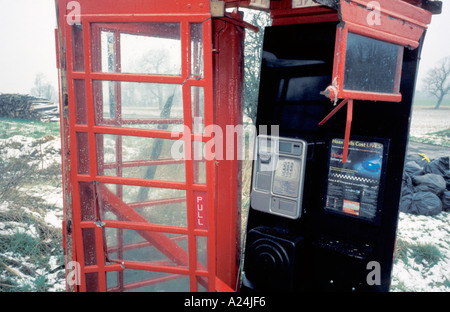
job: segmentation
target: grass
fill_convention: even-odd
[[[29,187],[38,185],[45,186],[61,186],[61,165],[56,163],[44,167],[41,163],[42,156],[38,146],[59,137],[59,123],[49,123],[6,118],[0,118],[0,138],[4,139],[17,135],[31,137],[36,139],[31,145],[38,148],[30,149],[30,153],[14,158],[7,158],[3,157],[8,148],[22,149],[21,143],[15,142],[0,144],[0,203],[6,203],[7,209],[0,210],[0,223],[1,227],[0,242],[0,292],[37,292],[48,291],[53,284],[48,279],[51,268],[50,259],[57,259],[57,263],[64,263],[64,258],[62,244],[62,235],[60,229],[49,227],[43,219],[48,211],[55,209],[55,206],[48,204],[36,194],[27,191]],[[11,146],[7,144],[14,144],[18,146]],[[58,275],[63,274],[57,271]]]
[[[50,267],[49,262],[51,255],[59,257],[59,261],[63,263],[63,256],[60,251],[62,247],[60,242],[61,238],[57,231],[47,229],[45,225],[31,218],[26,221],[33,223],[33,226],[39,230],[37,236],[18,230],[12,235],[0,235],[0,292],[9,291],[19,292],[30,291],[47,291],[51,285],[49,285],[46,272],[50,272]]]
[[[60,136],[60,128],[59,123],[55,122],[48,122],[32,121],[20,119],[4,118],[3,116],[0,120],[0,139],[5,139],[17,135],[21,135],[36,138],[40,138],[50,134],[54,136]]]
[[[408,251],[411,247],[411,244],[403,240],[399,239],[397,239],[395,247],[395,262],[399,261],[397,260],[402,260],[405,264],[408,263]]]
[[[0,245],[0,253],[3,254],[9,253],[15,255],[19,255],[23,257],[30,257],[34,258],[33,260],[39,263],[41,261],[40,257],[36,258],[35,255],[40,254],[40,241],[36,238],[26,233],[17,230],[15,234],[7,236],[3,236],[2,241]],[[33,272],[25,272],[30,274]]]
[[[435,144],[443,146],[450,147],[450,128],[448,129],[430,133],[427,134],[427,137],[422,137],[420,138],[412,136],[409,139],[415,142],[430,144]]]
[[[428,243],[423,244],[417,244],[412,247],[411,252],[411,256],[417,264],[422,264],[425,266],[430,268],[436,264],[442,259],[442,255],[439,249],[435,245]]]
[[[450,288],[450,280],[448,279],[446,279],[443,283],[444,286]]]
[[[436,264],[444,257],[437,246],[429,243],[410,243],[400,239],[398,239],[396,243],[395,254],[395,264],[400,260],[407,264],[409,259],[413,259],[415,263],[424,265],[425,267],[430,268]]]
[[[434,135],[450,138],[450,128],[448,129],[439,131],[431,133],[429,134]]]
[[[411,136],[410,139],[415,142],[430,144],[435,144],[450,147],[450,127],[449,129],[436,132],[430,133],[423,137],[417,137]],[[421,109],[434,109],[436,104],[437,104],[437,100],[434,96],[425,94],[423,92],[416,95],[413,104],[414,108]],[[448,95],[443,101],[440,106],[436,111],[443,110],[449,111],[450,107],[450,98]]]

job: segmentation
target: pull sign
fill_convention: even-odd
[[[198,191],[194,191],[195,213],[195,228],[197,229],[206,230],[207,228],[207,219],[206,192]]]

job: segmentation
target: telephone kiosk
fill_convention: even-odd
[[[262,125],[279,125],[277,133],[259,133],[256,141],[250,206],[247,228],[241,291],[293,291],[316,290],[341,291],[388,291],[390,287],[403,166],[408,137],[410,115],[417,71],[425,30],[424,25],[429,23],[432,9],[419,8],[403,1],[380,1],[380,25],[369,26],[365,18],[374,11],[368,10],[366,1],[315,1],[335,11],[335,17],[328,11],[320,11],[312,24],[310,15],[279,16],[273,10],[274,24],[265,29],[257,119],[257,129]]]
[[[58,26],[55,31],[60,94],[64,212],[62,229],[68,291],[241,291],[245,292],[322,290],[355,291],[388,291],[390,284],[403,169],[416,76],[425,32],[433,13],[440,14],[442,2],[427,0],[134,0],[55,0]],[[238,6],[270,12],[272,23],[264,32],[256,129],[271,129],[257,134],[245,241],[241,245],[241,169],[239,157],[221,159],[207,156],[209,142],[235,144],[227,147],[238,153],[237,145],[226,132],[222,138],[206,129],[243,125],[242,107],[245,28],[257,32],[258,28],[243,21]],[[194,158],[196,146],[205,147],[205,157]],[[182,157],[175,157],[172,152],[182,142]]]

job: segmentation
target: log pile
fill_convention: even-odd
[[[27,95],[15,94],[0,94],[0,117],[14,118],[31,120],[46,121],[59,121],[59,113],[58,104],[52,103],[48,100]]]

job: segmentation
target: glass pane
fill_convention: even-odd
[[[196,236],[197,257],[197,269],[207,271],[207,237],[203,236]]]
[[[204,161],[196,161],[195,159],[193,163],[194,167],[194,184],[206,184],[206,162]]]
[[[89,174],[89,154],[88,137],[88,133],[82,132],[76,134],[77,141],[77,145],[78,167],[78,173],[81,174]]]
[[[108,175],[144,179],[185,182],[185,165],[184,160],[177,160],[172,157],[172,148],[174,145],[175,140],[141,137],[100,134],[96,134],[97,143],[98,169],[100,175]]]
[[[100,196],[103,200],[102,205],[103,220],[117,220],[139,222],[147,222],[157,224],[186,227],[187,223],[186,191],[182,190],[156,188],[109,184],[102,184],[103,188],[99,192]],[[108,191],[120,198],[120,202],[127,205],[125,210],[115,203],[108,194]]]
[[[82,25],[75,25],[73,26],[72,27],[72,33],[73,55],[73,70],[75,71],[79,71],[84,72],[85,68],[84,63],[84,53],[83,34]]]
[[[108,31],[101,31],[101,71],[106,72],[115,72],[116,65],[115,64],[115,46],[114,42],[115,36],[114,32]]]
[[[135,230],[112,228],[104,228],[107,248],[108,259],[113,262],[132,261],[150,263],[157,265],[163,265],[188,267],[188,244],[187,235],[164,233],[141,230]]]
[[[82,125],[86,125],[87,123],[87,116],[86,95],[86,89],[85,80],[74,80],[75,95],[76,109],[76,123]]]
[[[197,77],[204,78],[204,71],[203,50],[202,27],[203,27],[201,23],[193,23],[190,25],[191,53],[191,75]]]
[[[81,212],[81,221],[96,221],[97,219],[94,200],[94,190],[93,183],[89,182],[80,182],[79,185],[80,200]]]
[[[107,286],[107,291],[142,292],[189,292],[189,276],[184,275],[160,272],[145,271],[141,270],[125,269],[124,271],[114,272],[106,272]],[[124,280],[122,285],[119,280]]]
[[[397,45],[348,32],[347,42],[344,81],[343,89],[349,90],[396,94],[399,92],[399,87],[401,66],[400,64],[402,57],[403,47]]]
[[[115,126],[174,131],[183,131],[183,108],[182,85],[151,83],[125,82],[103,81],[94,81],[94,90],[96,121],[97,125]]]
[[[197,279],[197,291],[200,292],[207,292],[209,291],[208,288],[209,287],[208,282],[208,278],[203,276],[199,276],[195,279]]]
[[[93,84],[94,97],[94,101],[96,120],[96,125],[113,124],[116,117],[116,108],[117,96],[116,98],[117,91],[117,87],[120,83],[105,81],[94,81]],[[106,120],[111,119],[112,121],[106,123]]]
[[[95,229],[91,228],[84,228],[86,229],[82,229],[83,245],[85,266],[94,265],[98,264],[97,263],[97,257],[95,237]]]
[[[100,61],[97,66],[95,58],[94,61],[94,71],[109,72],[117,72],[139,74],[181,75],[181,54],[180,23],[93,23],[93,49],[94,55],[99,55]],[[95,42],[97,36],[99,36],[99,44]]]
[[[204,157],[205,147],[205,142],[193,141],[192,143],[193,149],[192,147],[193,153],[193,168],[194,180],[194,184],[206,184],[206,162]]]
[[[94,273],[87,273],[85,274],[86,284],[86,292],[97,292],[99,291],[98,282],[98,273],[96,272],[92,272]]]
[[[192,133],[196,134],[200,134],[204,133],[204,87],[197,87],[193,86],[191,89],[191,105],[193,125],[192,126]]]
[[[121,43],[122,73],[156,74],[175,75],[181,75],[181,41],[176,39],[168,39],[156,37],[126,34],[121,34],[120,39]]]

